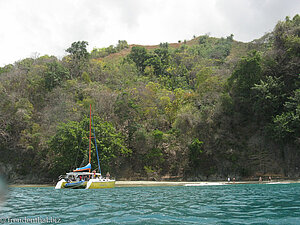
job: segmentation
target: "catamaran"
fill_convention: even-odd
[[[103,177],[101,173],[100,163],[99,158],[96,139],[94,125],[93,123],[93,130],[95,143],[96,153],[97,153],[98,167],[99,170],[98,174],[95,170],[91,171],[92,170],[91,161],[91,147],[92,131],[91,126],[93,122],[91,112],[91,104],[90,106],[90,112],[89,135],[89,163],[85,166],[80,168],[76,168],[73,172],[66,173],[66,175],[61,175],[55,187],[55,189],[61,189],[65,188],[76,189],[89,189],[110,188],[114,188],[115,186],[115,180],[111,179],[109,174],[106,175],[106,177]]]

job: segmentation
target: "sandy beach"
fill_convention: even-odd
[[[181,182],[162,181],[116,181],[116,187],[130,187],[149,186],[195,186],[214,185],[224,185],[229,183],[227,182],[185,182],[179,181]]]
[[[277,181],[275,180],[271,182],[265,181],[261,182],[257,181],[238,181],[234,182],[220,181],[210,181],[190,182],[186,182],[182,181],[178,182],[158,181],[116,181],[116,187],[129,187],[150,186],[210,186],[223,185],[244,184],[281,184],[296,183],[300,183],[300,180],[291,180]]]
[[[115,187],[141,187],[162,186],[206,186],[227,185],[248,184],[283,184],[296,183],[300,183],[300,180],[274,180],[270,182],[268,181],[258,182],[260,181],[238,181],[234,182],[220,181],[208,181],[190,182],[180,181],[176,182],[166,181],[116,181]],[[48,184],[11,184],[13,185],[9,185],[9,187],[53,187],[56,185]]]

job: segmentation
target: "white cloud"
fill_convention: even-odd
[[[287,15],[292,17],[297,14],[300,10],[300,0],[290,0],[286,1],[282,0],[247,0],[249,1],[241,0],[216,0],[216,9],[219,14],[224,18],[224,22],[227,26],[227,30],[235,35],[235,39],[243,41],[250,41],[256,38],[261,37],[264,33],[272,31],[275,26],[279,20],[284,20]]]
[[[258,38],[266,32],[271,31],[276,23],[288,16],[293,16],[300,11],[300,4],[298,0],[200,0],[112,0],[108,1],[102,0],[12,0],[0,0],[0,66],[31,56],[35,52],[52,55],[62,56],[73,41],[84,40],[89,42],[89,51],[94,47],[104,47],[112,44],[116,44],[118,40],[126,40],[130,43],[147,44],[158,44],[162,42],[177,42],[178,40],[191,39],[193,35],[199,35],[207,33],[219,37],[234,34],[236,40],[249,41]]]

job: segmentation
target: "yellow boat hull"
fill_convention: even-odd
[[[95,182],[91,182],[91,183],[89,186],[88,183],[86,189],[93,189],[108,188],[114,188],[115,186],[115,181],[103,181],[97,182],[97,181]]]

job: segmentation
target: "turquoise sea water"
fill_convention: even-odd
[[[300,224],[300,184],[235,184],[237,185],[177,187],[135,187],[94,190],[54,190],[54,188],[11,188],[5,205],[1,207],[0,223],[11,224],[33,224],[39,222],[43,224],[94,224]]]

